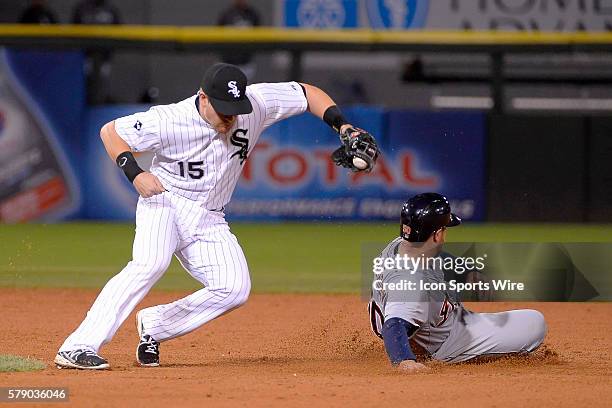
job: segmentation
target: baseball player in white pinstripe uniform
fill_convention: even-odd
[[[119,327],[151,288],[161,277],[175,254],[187,272],[203,284],[203,288],[171,303],[147,308],[137,312],[137,326],[140,338],[135,357],[142,366],[159,366],[159,343],[188,333],[246,302],[251,286],[247,263],[242,250],[224,218],[224,208],[230,199],[244,164],[263,131],[273,123],[308,110],[331,126],[339,133],[342,144],[331,156],[335,163],[355,171],[370,171],[376,163],[378,148],[372,136],[348,123],[330,97],[317,87],[296,82],[247,84],[245,75],[235,65],[215,64],[207,70],[197,94],[175,104],[156,106],[147,111],[120,118],[105,125],[101,130],[101,138],[109,155],[125,173],[140,195],[136,212],[136,232],[133,248],[133,258],[124,269],[106,284],[81,324],[63,343],[54,360],[59,368],[108,369],[109,363],[98,354],[101,346],[110,341]],[[131,153],[145,151],[156,152],[149,173],[141,170]]]

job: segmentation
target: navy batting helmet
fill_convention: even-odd
[[[411,242],[424,242],[436,231],[444,227],[451,227],[461,224],[461,219],[451,212],[450,204],[445,196],[435,193],[423,193],[412,197],[404,203],[401,212],[401,219],[400,234],[402,238]],[[403,225],[409,226],[409,232],[404,232]]]

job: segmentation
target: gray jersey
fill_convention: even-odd
[[[405,269],[387,269],[379,275],[375,275],[375,279],[380,281],[372,288],[372,302],[370,308],[374,332],[380,334],[384,320],[392,318],[402,318],[418,328],[412,339],[430,353],[435,352],[448,337],[454,325],[461,324],[461,316],[465,311],[458,298],[456,292],[447,290],[422,290],[423,283],[427,285],[444,283],[444,274],[442,270],[420,268],[411,270]],[[381,258],[394,258],[402,238],[398,237],[389,244],[381,253]],[[408,282],[413,282],[413,288],[398,289],[399,285],[406,287]]]
[[[546,325],[540,312],[533,310],[515,310],[497,313],[474,313],[464,308],[459,300],[456,292],[447,289],[451,286],[445,283],[443,269],[428,268],[403,269],[385,269],[379,274],[375,274],[372,289],[372,297],[368,307],[372,329],[382,339],[382,326],[385,320],[392,318],[402,318],[418,328],[411,338],[428,352],[437,360],[452,362],[464,361],[482,355],[530,352],[536,349],[543,341],[546,331]],[[398,237],[389,244],[381,253],[380,258],[395,258],[402,238]],[[437,289],[430,288],[437,284],[441,287]]]

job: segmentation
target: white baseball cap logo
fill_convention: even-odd
[[[237,82],[235,81],[230,81],[228,82],[228,86],[229,88],[228,93],[231,93],[235,98],[239,98],[240,96],[240,91],[237,86]]]

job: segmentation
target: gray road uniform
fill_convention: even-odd
[[[420,289],[435,284],[445,285],[443,270],[431,269],[386,269],[380,274],[375,274],[371,300],[368,308],[373,331],[380,337],[385,319],[400,318],[417,327],[411,338],[428,352],[434,359],[447,362],[458,362],[485,355],[531,352],[540,346],[545,336],[547,329],[543,315],[535,310],[514,310],[496,313],[478,313],[470,311],[463,307],[456,292],[444,289],[436,290]],[[402,238],[398,237],[389,244],[381,253],[381,258],[395,257]],[[408,282],[413,282],[410,290]]]

